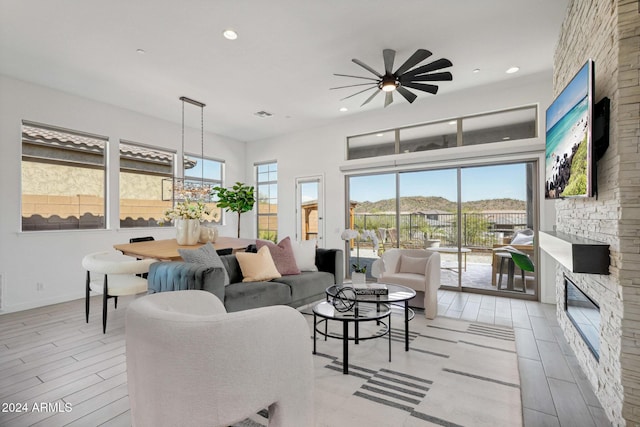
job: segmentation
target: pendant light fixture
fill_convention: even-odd
[[[182,103],[182,118],[181,151],[180,155],[182,159],[180,170],[178,170],[179,177],[174,177],[173,190],[173,195],[174,201],[193,200],[209,201],[210,197],[210,189],[205,185],[204,178],[204,108],[206,104],[184,96],[178,98]],[[186,156],[185,149],[185,102],[200,108],[201,116],[201,179],[199,183],[186,179],[186,175],[185,171],[196,166],[197,162],[190,159]]]

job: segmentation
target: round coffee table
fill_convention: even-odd
[[[316,354],[317,334],[319,333],[327,339],[327,337],[339,339],[343,340],[343,374],[348,374],[348,342],[351,340],[357,344],[360,340],[365,340],[382,337],[388,335],[388,351],[389,361],[391,361],[391,334],[390,317],[391,311],[389,305],[381,303],[360,303],[354,304],[349,310],[339,311],[330,301],[324,301],[315,305],[312,310],[314,315],[313,354]],[[379,332],[363,337],[359,336],[358,329],[359,322],[374,321],[385,326]],[[328,321],[342,321],[342,334],[334,333],[328,331]],[[349,323],[354,322],[355,332],[353,336],[349,336]],[[324,324],[324,331],[318,328]],[[321,320],[316,320],[319,316]],[[386,324],[384,320],[386,317]]]
[[[404,314],[405,340],[405,351],[409,351],[409,321],[415,316],[415,312],[409,307],[408,302],[416,296],[416,291],[410,288],[403,286],[394,284],[378,283],[378,284],[387,286],[388,294],[384,295],[355,295],[355,303],[382,303],[392,305],[397,305],[403,308]],[[328,300],[336,297],[336,295],[341,288],[351,286],[347,283],[342,286],[334,285],[327,288],[325,292]]]

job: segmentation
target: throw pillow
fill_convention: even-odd
[[[297,241],[291,241],[291,244],[297,266],[300,271],[319,271],[315,264],[316,250],[316,239],[311,240]]]
[[[411,273],[424,275],[426,270],[427,258],[421,257],[410,257],[405,255],[401,255],[399,273]]]
[[[533,235],[527,235],[519,233],[512,239],[511,244],[518,245],[532,245],[533,243]]]
[[[269,280],[282,277],[278,270],[277,270],[268,248],[264,245],[257,253],[241,252],[236,253],[236,257],[240,266],[243,276],[243,282],[269,281]]]
[[[222,268],[224,275],[224,285],[227,286],[230,282],[228,273],[214,246],[211,242],[207,242],[206,244],[197,249],[178,249],[178,252],[185,262],[193,263]]]
[[[295,275],[300,274],[293,251],[290,239],[291,238],[287,237],[280,241],[277,245],[270,241],[262,240],[258,240],[256,243],[257,248],[267,247],[271,255],[278,272],[282,275]]]

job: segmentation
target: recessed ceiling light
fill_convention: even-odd
[[[338,110],[341,112],[345,112],[348,111],[348,108],[344,107],[342,107]]]
[[[385,135],[382,133],[377,133],[376,135],[377,137],[381,137]]]
[[[479,73],[480,71],[480,69],[478,68],[476,68],[471,72],[475,73]]]
[[[448,123],[449,125],[453,125],[457,124],[457,121],[455,120],[450,121]]]
[[[146,53],[147,52],[143,49],[139,49],[141,48],[137,49],[136,51],[138,54],[142,54],[142,55]]]
[[[228,29],[224,31],[223,30],[223,35],[226,39],[231,40],[235,40],[238,38],[238,34],[233,30],[232,29]]]
[[[506,73],[510,74],[518,72],[520,69],[519,67],[515,66],[506,70]]]
[[[504,137],[501,139],[504,140],[507,141],[505,140],[510,140],[510,137],[508,136]]]

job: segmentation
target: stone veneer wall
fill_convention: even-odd
[[[556,202],[556,218],[558,231],[608,243],[611,251],[610,275],[574,274],[559,265],[556,272],[556,290],[559,322],[568,340],[610,420],[615,425],[634,425],[640,423],[640,288],[640,218],[640,71],[640,6],[638,0],[570,0],[554,59],[554,95],[558,94],[589,57],[595,61],[596,102],[605,96],[611,99],[610,130],[610,145],[605,155],[597,164],[597,198],[561,200]],[[567,275],[586,293],[600,305],[601,313],[600,348],[600,362],[596,361],[564,312],[564,297],[563,274]]]

